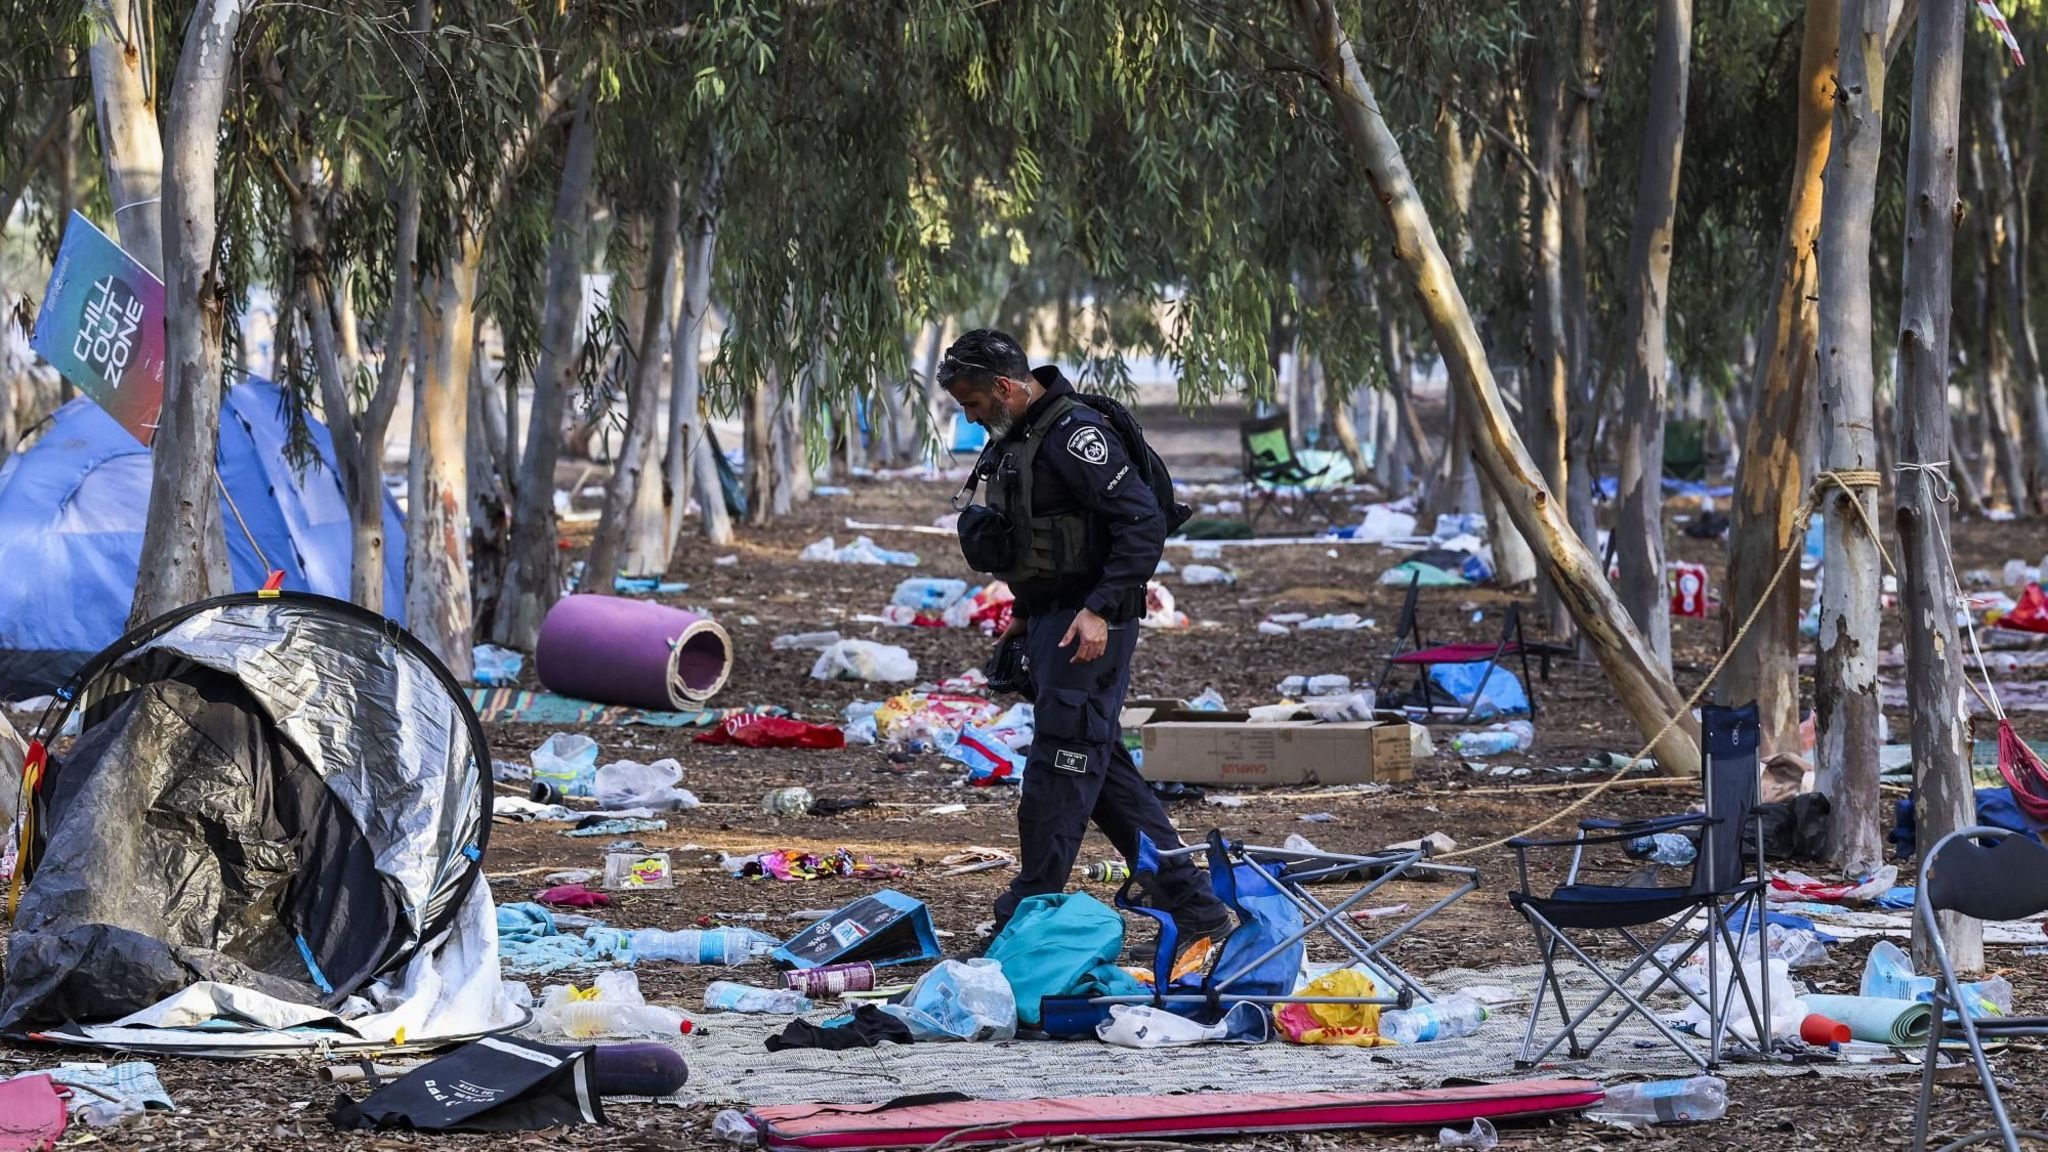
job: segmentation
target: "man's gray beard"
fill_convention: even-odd
[[[1015,425],[1014,417],[1005,410],[998,410],[983,424],[991,436],[999,439],[1007,435]]]

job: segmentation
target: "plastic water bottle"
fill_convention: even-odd
[[[1380,1034],[1400,1044],[1411,1044],[1472,1035],[1488,1015],[1486,1008],[1471,997],[1455,996],[1433,1003],[1420,1004],[1411,1009],[1383,1013],[1380,1018]]]
[[[674,1036],[684,1032],[687,1019],[681,1012],[652,1005],[599,1000],[569,1002],[558,1009],[557,1018],[564,1033],[575,1039],[627,1036]]]
[[[1277,690],[1284,696],[1293,697],[1310,696],[1315,697],[1344,695],[1350,692],[1351,682],[1349,677],[1341,674],[1323,674],[1312,676],[1289,676],[1280,683]]]
[[[764,989],[728,981],[716,981],[707,986],[704,996],[705,1010],[712,1011],[763,1014],[795,1014],[809,1011],[811,1004],[803,993],[793,989]]]
[[[637,960],[666,960],[689,964],[712,964],[735,966],[770,954],[779,942],[763,933],[743,928],[716,928],[704,930],[690,929],[674,931],[643,929],[632,933],[632,951]]]
[[[1696,1122],[1718,1120],[1724,1115],[1727,1101],[1725,1081],[1714,1076],[1698,1076],[1687,1079],[1661,1081],[1608,1088],[1602,1105],[1587,1113],[1589,1119],[1608,1124],[1642,1125]]]
[[[918,612],[941,612],[967,594],[968,585],[959,579],[909,578],[899,583],[892,596],[891,603]]]
[[[1687,836],[1674,832],[1666,832],[1637,838],[1626,843],[1626,849],[1630,855],[1661,865],[1683,865],[1692,863],[1697,854],[1697,846]]]
[[[822,650],[839,641],[842,637],[838,631],[820,631],[795,634],[781,635],[772,640],[771,649],[777,651],[800,650]]]
[[[1460,732],[1453,737],[1452,746],[1460,756],[1480,758],[1510,753],[1520,750],[1520,741],[1515,733],[1503,730],[1484,730],[1473,732]]]

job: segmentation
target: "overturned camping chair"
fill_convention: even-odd
[[[1729,1037],[1761,1057],[1770,1050],[1768,979],[1753,991],[1743,969],[1730,913],[1741,909],[1743,931],[1764,931],[1763,832],[1751,815],[1757,803],[1759,723],[1755,704],[1739,708],[1707,706],[1702,710],[1704,812],[1634,821],[1587,820],[1577,838],[1557,840],[1512,839],[1521,887],[1508,898],[1533,928],[1543,969],[1517,1065],[1525,1068],[1542,1061],[1568,1038],[1573,1058],[1588,1056],[1632,1015],[1639,1015],[1684,1055],[1704,1069],[1720,1064],[1728,1013],[1739,991],[1759,1041]],[[1681,887],[1613,886],[1580,882],[1579,873],[1585,849],[1688,828],[1700,831],[1690,884]],[[1709,1040],[1704,1054],[1643,1002],[1667,984],[1682,992],[1708,1015]],[[1527,855],[1531,848],[1570,848],[1572,854],[1564,885],[1543,896],[1531,891]],[[1576,1015],[1569,1011],[1557,969],[1560,950],[1570,953],[1606,987]],[[1610,975],[1569,933],[1615,930],[1637,953],[1620,973]],[[1707,973],[1708,1001],[1681,982],[1676,972],[1709,942]],[[1578,1034],[1609,999],[1618,996],[1626,1006],[1583,1045]],[[1539,1048],[1535,1045],[1547,995],[1554,1004],[1564,1027]],[[1684,938],[1702,912],[1707,924],[1668,965],[1657,951]],[[1647,964],[1659,971],[1638,996],[1627,986]],[[1671,925],[1646,943],[1647,930],[1668,919]],[[1724,987],[1719,969],[1724,963],[1732,969]]]
[[[1479,886],[1476,868],[1431,861],[1423,849],[1392,849],[1356,854],[1257,846],[1228,840],[1213,829],[1206,844],[1162,851],[1141,835],[1138,857],[1115,899],[1116,907],[1154,919],[1161,927],[1153,962],[1154,981],[1151,993],[1046,999],[1044,1010],[1048,1033],[1080,1035],[1115,1004],[1153,1004],[1187,1016],[1236,1004],[1337,1003],[1406,1008],[1436,998],[1386,953],[1389,946]],[[1218,947],[1206,972],[1171,979],[1182,945],[1171,913],[1140,902],[1143,887],[1164,861],[1199,854],[1207,854],[1210,883],[1238,923]],[[1320,934],[1335,942],[1357,963],[1393,986],[1380,995],[1361,997],[1307,997],[1293,993],[1308,938]],[[1370,896],[1395,879],[1437,876],[1456,882],[1452,890],[1374,939],[1366,937],[1350,914]],[[1354,881],[1359,887],[1330,904],[1309,886]]]
[[[1917,885],[1915,912],[1923,937],[1931,942],[1940,971],[1933,995],[1933,1011],[1915,1113],[1912,1144],[1915,1152],[1926,1149],[1931,1102],[1940,1047],[1946,1030],[1959,1029],[1997,1125],[1964,1135],[1944,1146],[1943,1152],[1999,1135],[2007,1152],[2019,1152],[2021,1135],[2048,1141],[2048,1131],[2014,1128],[1983,1047],[1986,1041],[2018,1037],[2048,1037],[2048,1016],[1975,1018],[1958,1010],[1955,1024],[1944,1023],[1944,1016],[1964,1002],[1960,983],[1936,923],[1936,912],[1948,911],[1991,922],[2019,920],[2048,909],[2048,849],[2026,836],[2004,829],[1979,826],[1955,831],[1942,838],[1924,856]]]
[[[1284,410],[1272,415],[1242,422],[1240,428],[1244,478],[1244,504],[1247,524],[1255,531],[1257,517],[1273,506],[1280,488],[1297,488],[1303,501],[1322,515],[1326,522],[1335,523],[1336,519],[1317,491],[1309,486],[1329,472],[1329,466],[1311,471],[1300,461],[1290,440],[1288,418]],[[1254,494],[1261,498],[1255,509],[1253,500]]]
[[[1537,713],[1534,684],[1530,674],[1530,655],[1537,656],[1543,680],[1548,682],[1551,657],[1568,653],[1563,646],[1530,642],[1524,636],[1519,603],[1509,602],[1499,638],[1495,643],[1475,642],[1425,646],[1417,607],[1421,573],[1412,576],[1405,594],[1392,647],[1375,682],[1375,696],[1382,698],[1397,667],[1416,668],[1418,689],[1427,697],[1430,668],[1436,665],[1487,662],[1488,669],[1460,715],[1430,717],[1434,720],[1455,724],[1470,723],[1485,688],[1502,657],[1516,657],[1520,663],[1524,688],[1528,696],[1531,718]]]

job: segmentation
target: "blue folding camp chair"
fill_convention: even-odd
[[[1585,820],[1576,838],[1555,840],[1513,839],[1521,887],[1508,898],[1533,928],[1543,969],[1518,1062],[1521,1068],[1540,1062],[1568,1038],[1572,1057],[1585,1058],[1633,1014],[1650,1023],[1668,1042],[1703,1069],[1719,1065],[1725,1038],[1766,1056],[1770,1045],[1768,985],[1753,991],[1744,972],[1731,920],[1758,931],[1763,923],[1763,834],[1751,816],[1758,800],[1758,711],[1753,704],[1741,708],[1705,707],[1702,712],[1704,812],[1637,821]],[[1691,881],[1683,886],[1598,885],[1579,881],[1585,849],[1690,828],[1700,832]],[[1642,1001],[1668,984],[1691,998],[1709,1017],[1708,1050],[1703,1053]],[[1567,952],[1606,986],[1597,998],[1575,1015],[1568,1010],[1557,969],[1560,951]],[[1637,954],[1619,974],[1611,975],[1569,933],[1615,931]],[[1527,857],[1536,848],[1572,850],[1564,884],[1543,896],[1531,890]],[[1708,946],[1708,1000],[1679,980],[1677,972],[1702,946]],[[1727,1035],[1726,1018],[1738,991],[1754,1026],[1755,1043]],[[1586,1044],[1578,1034],[1608,1001],[1618,996],[1625,1006]],[[1535,1041],[1548,996],[1564,1027],[1538,1049]],[[1658,957],[1658,951],[1685,938],[1701,913],[1707,923],[1670,963]],[[1647,964],[1658,971],[1639,996],[1626,987]],[[1648,929],[1668,920],[1669,926],[1647,943]],[[1724,963],[1734,969],[1724,986],[1719,969]]]
[[[1214,1018],[1234,1003],[1337,1003],[1406,1008],[1435,998],[1423,984],[1386,954],[1389,947],[1416,927],[1478,887],[1477,869],[1429,860],[1422,849],[1405,849],[1353,854],[1257,846],[1229,840],[1213,829],[1205,845],[1162,851],[1144,837],[1130,875],[1116,896],[1117,907],[1155,920],[1161,928],[1152,963],[1152,992],[1046,1000],[1043,1013],[1048,1033],[1081,1035],[1114,1004],[1154,1004],[1196,1018]],[[1206,853],[1212,888],[1238,921],[1204,971],[1173,980],[1171,971],[1185,946],[1170,913],[1143,902],[1145,885],[1163,861]],[[1311,997],[1295,994],[1309,937],[1319,934],[1337,943],[1357,965],[1376,975],[1375,985],[1383,994],[1361,997]],[[1369,939],[1350,913],[1391,881],[1427,875],[1453,880],[1454,886],[1423,910],[1396,923],[1389,918],[1384,933]],[[1352,883],[1357,884],[1330,904],[1318,891]]]
[[[1943,1147],[1944,1152],[1999,1135],[2007,1152],[2020,1152],[2019,1135],[2048,1142],[2048,1131],[2014,1128],[1983,1046],[1986,1039],[2048,1037],[2048,1016],[1975,1018],[1957,1006],[1966,1002],[1958,978],[1939,931],[1935,913],[1944,910],[1991,922],[2018,920],[2048,909],[2048,849],[2029,837],[2003,829],[1980,826],[1949,833],[1924,855],[1916,892],[1916,913],[1923,938],[1930,940],[1940,970],[1915,1113],[1913,1145],[1915,1152],[1925,1149],[1936,1066],[1945,1031],[1958,1029],[1968,1049],[1980,1087],[1989,1103],[1997,1125],[1958,1138]],[[1943,1018],[1953,1011],[1958,1018],[1951,1024]]]

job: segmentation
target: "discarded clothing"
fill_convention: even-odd
[[[770,1053],[792,1049],[814,1049],[830,1051],[877,1047],[884,1043],[913,1044],[912,1031],[904,1022],[868,1003],[856,1006],[851,1020],[842,1024],[823,1026],[799,1019],[791,1022],[780,1034],[767,1037],[763,1043]]]
[[[567,907],[582,908],[601,907],[610,904],[610,897],[604,892],[591,890],[581,884],[566,884],[549,888],[539,893],[536,898],[540,903]]]
[[[47,1074],[36,1073],[0,1082],[0,1152],[35,1152],[54,1147],[66,1128],[68,1112],[55,1084]]]
[[[783,709],[710,708],[674,711],[661,711],[602,704],[548,692],[502,687],[469,688],[467,695],[480,720],[553,726],[640,724],[674,728],[706,728],[734,715],[752,712],[774,715],[787,714]]]
[[[531,1131],[564,1124],[606,1124],[599,1094],[592,1083],[593,1048],[565,1049],[507,1036],[480,1039],[434,1060],[381,1087],[359,1102],[344,1094],[338,1098],[332,1116],[336,1128],[452,1132],[494,1132]]]
[[[159,1079],[155,1066],[148,1062],[135,1061],[111,1066],[83,1063],[65,1063],[47,1073],[57,1085],[70,1089],[69,1109],[78,1120],[90,1127],[105,1127],[150,1110],[171,1111],[176,1106]]]
[[[566,830],[561,834],[572,837],[585,838],[603,836],[619,836],[645,832],[666,831],[667,821],[660,819],[628,818],[624,819],[603,819]]]
[[[786,883],[831,876],[865,879],[896,879],[907,874],[901,865],[876,862],[870,857],[856,858],[849,849],[842,848],[829,855],[821,856],[797,850],[775,850],[742,857],[727,857],[721,863],[734,878],[755,879],[766,877]]]

